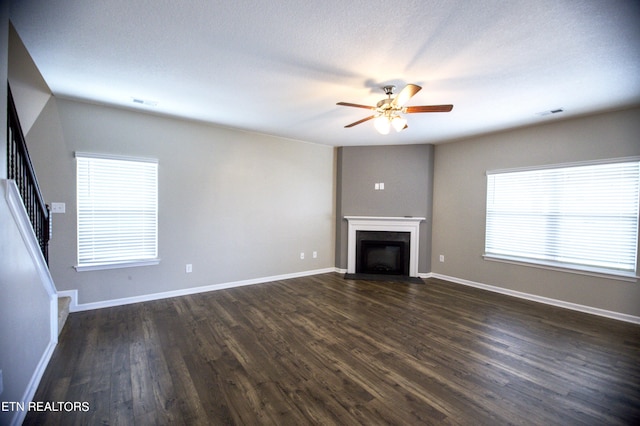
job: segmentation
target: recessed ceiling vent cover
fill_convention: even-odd
[[[146,100],[138,98],[132,98],[132,102],[138,104],[149,106],[157,106],[158,102],[154,101]]]
[[[550,110],[537,113],[536,115],[543,116],[545,116],[559,113],[564,112],[564,109],[562,108],[558,108],[556,109]]]

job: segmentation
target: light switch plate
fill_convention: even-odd
[[[66,204],[64,203],[56,202],[52,202],[51,205],[51,213],[57,213],[64,214],[66,211]]]

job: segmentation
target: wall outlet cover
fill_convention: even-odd
[[[57,202],[52,202],[51,205],[51,213],[55,213],[64,214],[66,211],[66,205],[65,203]]]

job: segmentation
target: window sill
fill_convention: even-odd
[[[598,270],[595,268],[591,270],[585,269],[578,269],[560,266],[550,263],[527,261],[522,259],[505,256],[492,255],[484,254],[483,257],[486,260],[537,268],[563,272],[617,280],[629,282],[637,282],[640,277],[635,274],[630,272],[606,270]]]
[[[97,270],[116,269],[133,267],[148,266],[156,265],[160,263],[160,259],[156,257],[156,259],[129,261],[106,263],[79,265],[74,266],[77,272],[93,271]]]

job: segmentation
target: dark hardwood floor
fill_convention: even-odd
[[[24,425],[118,424],[131,425],[177,424],[192,425],[226,424],[331,425],[373,424],[548,425],[591,425],[640,424],[640,326],[556,308],[433,279],[425,280],[425,285],[366,281],[347,281],[337,274],[326,274],[150,302],[71,314],[36,395],[34,401],[87,401],[88,412],[29,412]]]

